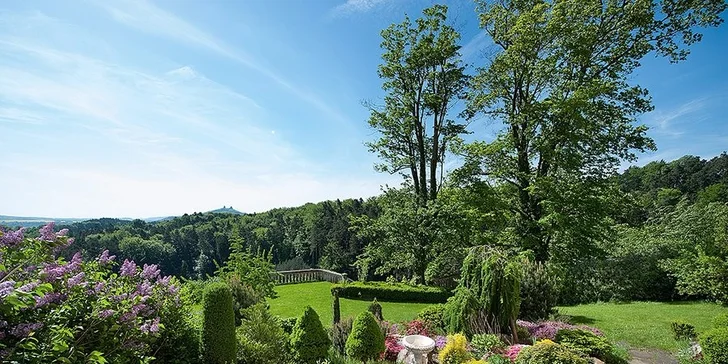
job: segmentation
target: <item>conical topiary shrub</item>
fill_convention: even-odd
[[[346,354],[350,357],[365,362],[369,360],[373,360],[379,358],[380,354],[385,351],[384,336],[373,314],[367,311],[358,315],[353,323],[352,330],[346,342]]]
[[[302,316],[298,319],[293,329],[291,336],[291,344],[298,362],[305,363],[313,363],[326,358],[331,344],[329,337],[323,327],[319,317],[313,308],[307,305]]]
[[[204,292],[203,301],[203,325],[201,339],[202,350],[205,363],[218,364],[236,363],[236,349],[235,316],[233,308],[233,300],[230,288],[225,283],[219,282],[208,284]]]

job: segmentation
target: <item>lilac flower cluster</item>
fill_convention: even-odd
[[[35,308],[39,308],[51,304],[59,303],[68,298],[66,294],[55,292],[51,292],[44,295],[35,298]]]
[[[112,269],[116,257],[105,250],[91,264],[84,264],[81,253],[76,253],[68,262],[57,256],[58,251],[73,241],[68,236],[69,231],[64,229],[55,233],[53,222],[39,229],[39,238],[32,239],[25,236],[23,229],[12,231],[0,228],[0,264],[13,270],[0,269],[0,308],[6,310],[8,303],[5,297],[22,292],[23,298],[20,309],[0,321],[0,339],[9,351],[0,354],[0,360],[23,361],[29,351],[45,352],[51,344],[50,335],[40,335],[47,330],[43,325],[51,314],[61,319],[69,312],[73,312],[80,325],[87,327],[92,325],[98,328],[100,337],[88,335],[69,338],[67,344],[82,347],[92,342],[88,347],[103,352],[115,352],[116,358],[141,358],[148,354],[149,344],[158,339],[160,333],[164,334],[164,321],[169,308],[180,307],[179,286],[173,283],[173,277],[162,276],[158,264],[145,264],[141,268],[133,261],[125,259],[118,272],[120,279],[115,279]],[[23,339],[42,329],[34,338],[38,339],[36,350],[19,346]],[[42,285],[46,294],[41,294],[37,287]],[[113,357],[106,359],[115,362]]]
[[[161,318],[157,317],[154,319],[146,322],[140,326],[140,331],[147,334],[151,333],[155,333],[159,332],[159,327],[160,319]]]
[[[136,269],[137,267],[135,262],[125,259],[120,269],[119,273],[121,276],[132,277],[136,274],[137,270]]]
[[[68,274],[75,273],[81,268],[82,264],[82,257],[80,252],[76,252],[69,263],[65,264],[59,264],[55,262],[47,264],[45,266],[42,273],[46,282],[51,282],[55,281]]]
[[[14,327],[10,332],[11,335],[18,338],[22,338],[27,337],[30,333],[39,329],[43,327],[43,323],[23,323],[25,324],[20,324]]]
[[[100,264],[105,265],[106,265],[110,263],[114,260],[116,256],[114,255],[110,255],[108,250],[104,250],[97,260]]]
[[[21,228],[15,231],[11,231],[3,232],[0,236],[0,246],[5,246],[12,247],[17,245],[24,240],[24,232],[25,228]]]
[[[79,285],[84,286],[86,283],[83,281],[85,277],[85,272],[81,272],[68,279],[67,284],[68,288],[71,288]]]
[[[14,287],[16,282],[12,280],[8,280],[1,283],[0,284],[0,298],[3,298],[8,296],[14,291]]]
[[[534,323],[518,319],[517,324],[522,327],[526,328],[531,336],[538,340],[547,339],[554,340],[558,332],[562,329],[578,329],[590,331],[599,336],[604,336],[602,332],[595,328],[584,325],[572,325],[564,322],[556,321],[546,321],[539,323]]]

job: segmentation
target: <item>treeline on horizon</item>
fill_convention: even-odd
[[[436,254],[428,264],[424,282],[395,269],[388,269],[389,274],[378,274],[377,261],[366,258],[365,247],[376,237],[365,234],[356,227],[362,217],[376,219],[382,212],[382,203],[397,204],[397,193],[405,194],[401,188],[367,199],[351,199],[310,203],[295,208],[277,208],[266,212],[242,215],[207,213],[186,214],[170,220],[148,223],[141,220],[96,219],[65,226],[76,241],[64,256],[80,250],[87,256],[95,256],[107,249],[121,260],[132,259],[141,264],[159,264],[163,273],[191,279],[199,279],[210,275],[227,260],[232,239],[240,239],[250,252],[265,255],[281,270],[319,267],[349,274],[353,278],[384,279],[390,275],[415,282],[452,287],[464,252],[444,255]],[[612,180],[623,194],[615,210],[611,235],[598,245],[599,251],[574,257],[573,265],[564,267],[566,278],[562,283],[562,302],[569,303],[609,300],[667,300],[681,298],[676,292],[675,279],[666,273],[664,260],[677,258],[682,246],[696,244],[692,239],[711,239],[710,230],[719,231],[710,224],[719,224],[725,209],[714,210],[728,203],[728,154],[724,153],[709,160],[689,155],[670,162],[658,161],[639,167],[629,167]],[[473,208],[472,194],[488,195],[498,188],[480,185],[476,187],[445,187],[440,203],[451,208],[438,207],[439,213],[459,222],[455,227],[456,232],[448,236],[458,248],[484,244],[472,237],[494,235],[506,225],[499,222],[497,203]],[[474,212],[483,216],[473,218]]]

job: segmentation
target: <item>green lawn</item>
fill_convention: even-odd
[[[665,303],[640,302],[634,303],[616,304],[612,303],[583,305],[559,308],[560,312],[574,317],[574,321],[596,327],[602,330],[610,340],[617,342],[624,341],[634,348],[657,348],[673,352],[684,347],[672,338],[670,323],[675,320],[683,320],[695,326],[698,334],[712,327],[712,319],[719,314],[728,312],[728,308],[715,304],[691,302]]]
[[[327,326],[331,324],[333,318],[332,305],[332,298],[330,290],[332,284],[328,282],[314,282],[276,286],[276,290],[278,298],[268,300],[271,313],[284,317],[297,317],[301,315],[305,306],[310,305],[319,315],[323,324]],[[416,317],[418,312],[430,304],[414,303],[380,302],[385,320],[395,322],[408,321]],[[366,310],[370,302],[366,301],[354,300],[341,298],[340,302],[342,318],[354,316]]]

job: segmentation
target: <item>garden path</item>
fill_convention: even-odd
[[[636,350],[634,349],[629,351],[632,358],[629,363],[632,364],[678,364],[678,361],[669,353],[665,351],[657,349],[650,349]]]

